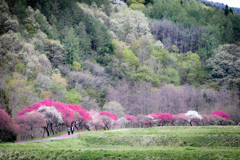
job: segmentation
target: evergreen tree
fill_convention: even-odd
[[[227,16],[229,14],[229,10],[228,5],[226,5],[224,11],[225,15]]]
[[[67,63],[71,64],[75,61],[80,61],[79,50],[79,38],[77,37],[73,27],[69,28],[66,25],[65,27],[62,32],[63,32],[62,35],[62,43],[64,47],[68,53],[67,59]]]

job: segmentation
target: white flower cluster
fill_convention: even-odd
[[[186,113],[186,117],[187,116],[191,119],[197,119],[201,120],[202,118],[202,116],[198,114],[198,112],[190,110]]]

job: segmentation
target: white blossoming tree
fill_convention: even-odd
[[[47,124],[48,125],[44,128],[47,133],[48,137],[50,135],[49,131],[49,127],[53,135],[55,133],[53,128],[54,126],[58,127],[60,125],[58,124],[63,124],[64,122],[62,116],[62,114],[53,106],[41,106],[40,108],[39,106],[38,112],[42,113],[44,116],[46,120]]]
[[[198,114],[198,112],[190,110],[186,113],[187,114],[185,115],[189,117],[188,121],[191,126],[192,126],[192,122],[195,122],[197,125],[199,121],[202,120],[202,116]]]
[[[111,15],[110,22],[110,28],[116,35],[118,39],[118,40],[130,43],[135,40],[140,38],[146,35],[151,35],[150,30],[148,26],[148,22],[147,17],[145,17],[143,13],[139,11],[133,10],[130,9],[126,7],[122,7],[121,9],[123,9],[121,11]]]

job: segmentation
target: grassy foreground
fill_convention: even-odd
[[[240,126],[218,126],[196,127],[177,127],[167,126],[165,127],[160,127],[144,129],[130,129],[126,131],[109,132],[101,131],[88,132],[77,136],[73,138],[44,142],[13,144],[0,144],[0,159],[78,159],[87,159],[91,160],[96,159],[145,159],[201,159],[240,159]]]

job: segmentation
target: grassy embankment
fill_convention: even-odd
[[[92,159],[141,159],[217,159],[240,159],[240,126],[218,126],[196,127],[168,127],[160,127],[144,129],[130,129],[126,131],[108,132],[101,131],[87,132],[84,134],[79,135],[73,138],[43,142],[16,144],[0,144],[0,159]]]

